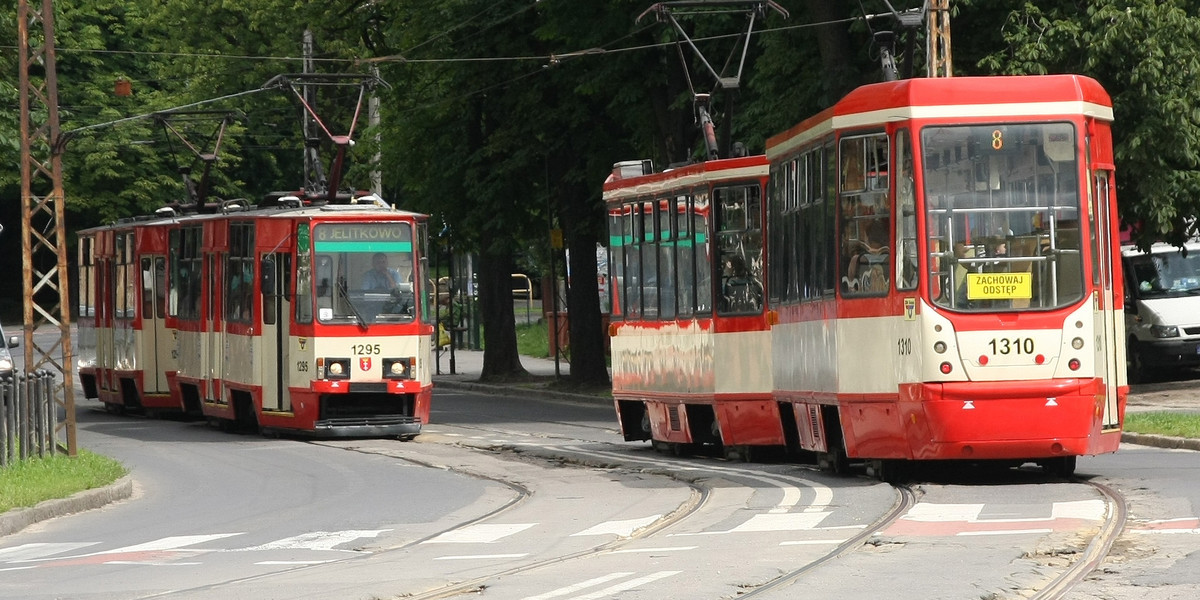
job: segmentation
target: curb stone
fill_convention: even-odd
[[[1152,434],[1146,434],[1127,432],[1122,432],[1122,443],[1128,443],[1170,449],[1183,449],[1196,451],[1200,451],[1200,439],[1176,437]]]
[[[0,537],[15,533],[35,523],[57,517],[99,508],[111,503],[128,498],[133,494],[133,478],[127,475],[107,486],[81,491],[67,498],[45,500],[30,508],[15,509],[0,514]]]

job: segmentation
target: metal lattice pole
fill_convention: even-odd
[[[62,375],[54,394],[54,402],[67,418],[54,429],[52,448],[65,450],[71,457],[77,454],[70,329],[69,294],[64,215],[52,0],[19,0],[18,5],[22,218],[25,371],[29,373],[51,366]],[[59,335],[44,347],[33,334],[46,324],[56,328]]]

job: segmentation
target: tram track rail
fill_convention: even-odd
[[[896,501],[891,508],[859,533],[840,543],[829,552],[802,566],[739,596],[739,598],[755,598],[785,588],[795,583],[806,574],[836,559],[860,548],[878,533],[886,529],[904,515],[916,504],[917,498],[916,492],[910,486],[894,486],[898,493]]]
[[[1058,600],[1065,597],[1092,572],[1096,570],[1109,554],[1113,545],[1123,532],[1128,516],[1128,505],[1123,495],[1112,487],[1095,482],[1081,482],[1094,488],[1102,495],[1108,508],[1107,517],[1080,557],[1049,583],[1029,598],[1033,600]]]

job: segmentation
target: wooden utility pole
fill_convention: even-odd
[[[20,167],[21,171],[25,373],[31,373],[51,365],[61,373],[61,387],[55,387],[55,402],[65,413],[65,421],[55,426],[53,448],[65,449],[71,457],[77,454],[72,363],[67,257],[64,224],[64,203],[54,41],[52,0],[18,0],[18,31],[20,103]],[[56,327],[59,335],[43,347],[34,336],[36,330],[47,323]]]
[[[927,19],[928,34],[927,39],[927,77],[948,77],[952,76],[950,17],[949,0],[929,0]]]

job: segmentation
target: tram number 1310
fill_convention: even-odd
[[[1005,355],[1012,354],[1033,354],[1035,351],[1034,339],[1026,337],[1027,338],[993,338],[989,343],[993,354]]]

